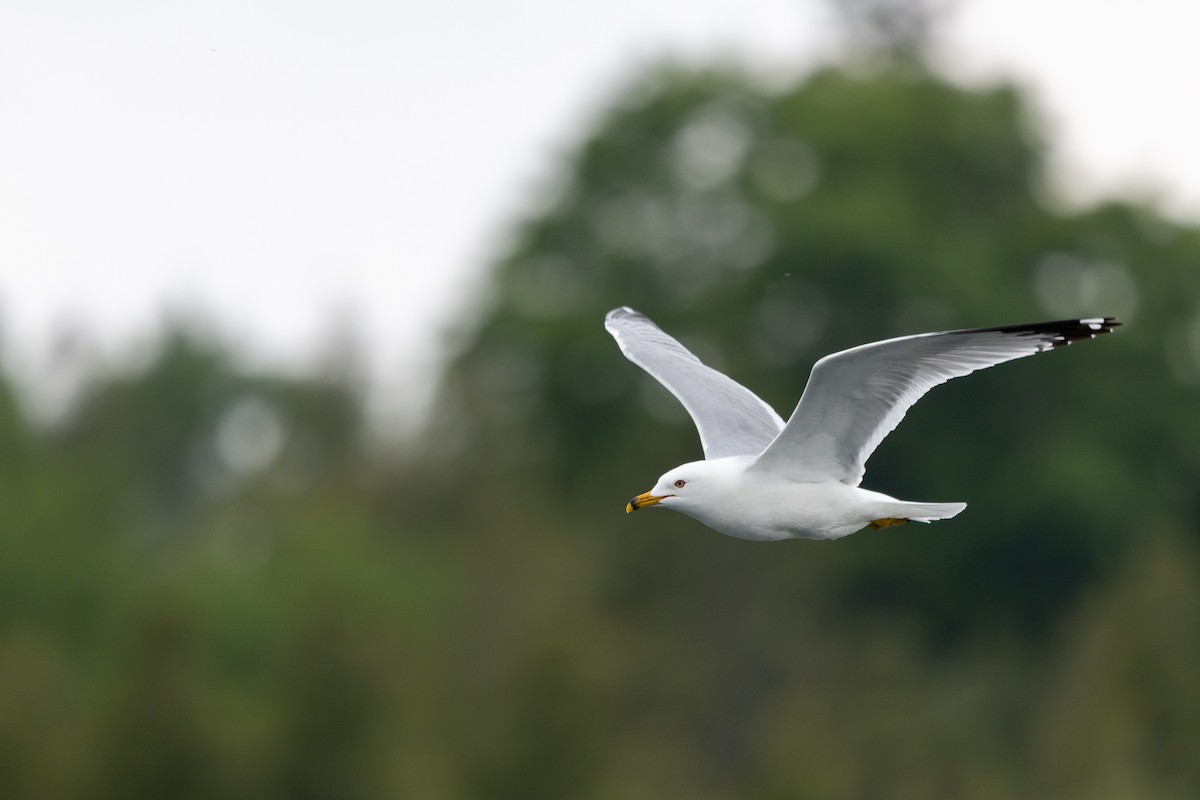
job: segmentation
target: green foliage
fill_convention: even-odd
[[[182,331],[167,335],[156,358],[136,371],[95,377],[69,420],[49,431],[27,424],[0,379],[0,796],[8,798],[247,797],[813,798],[1192,797],[1200,790],[1195,754],[1200,746],[1200,541],[1196,534],[1200,430],[1192,422],[1200,384],[1200,300],[1191,277],[1200,261],[1200,232],[1123,202],[1065,215],[1038,203],[1041,163],[1019,93],[1009,87],[965,91],[912,68],[863,78],[825,70],[790,88],[769,91],[739,73],[659,69],[632,86],[597,124],[498,261],[485,310],[462,331],[423,450],[384,462],[368,447],[356,385],[341,374],[298,379],[250,373],[226,350]],[[786,414],[820,354],[875,338],[943,327],[1115,312],[1131,323],[1112,337],[951,383],[920,404],[871,461],[867,484],[899,495],[972,503],[959,519],[824,542],[747,543],[721,537],[676,514],[623,515],[623,501],[672,465],[699,456],[694,430],[671,398],[624,360],[600,326],[604,310],[625,303],[645,311]]]
[[[785,91],[770,92],[735,74],[663,71],[636,87],[580,149],[551,208],[530,220],[495,272],[492,303],[448,376],[440,432],[469,427],[458,470],[520,467],[554,482],[568,507],[602,514],[601,498],[631,496],[667,467],[698,457],[694,431],[672,398],[621,358],[598,324],[606,309],[627,304],[639,308],[787,415],[818,356],[865,341],[924,330],[1077,315],[1119,314],[1132,325],[1109,340],[954,383],[917,407],[871,463],[866,484],[904,496],[973,502],[957,536],[927,536],[920,550],[903,543],[851,546],[857,557],[840,573],[846,602],[900,607],[916,613],[937,637],[965,635],[982,618],[1041,631],[1087,580],[1111,568],[1165,477],[1181,496],[1196,458],[1175,455],[1181,417],[1145,413],[1146,403],[1193,403],[1197,349],[1171,333],[1195,327],[1197,232],[1156,219],[1149,210],[1114,204],[1070,216],[1049,212],[1037,198],[1042,161],[1020,98],[1010,86],[968,91],[911,70],[861,79],[828,69]],[[1127,471],[1149,453],[1165,461],[1156,470]],[[597,483],[612,474],[628,476],[620,492]],[[1159,509],[1187,528],[1187,507]]]

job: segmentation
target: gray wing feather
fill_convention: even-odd
[[[1120,322],[1108,317],[923,334],[867,344],[827,356],[814,365],[804,392],[787,425],[752,466],[801,481],[840,481],[856,487],[863,477],[866,461],[882,440],[900,423],[908,409],[934,386],[981,369],[1111,331]]]
[[[682,403],[697,427],[706,460],[736,455],[759,455],[784,427],[783,421],[775,411],[751,391],[723,374],[705,365],[694,355],[645,316],[629,308],[611,310],[605,317],[605,327],[615,339],[626,357],[656,379]]]

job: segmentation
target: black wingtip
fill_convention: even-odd
[[[996,332],[1016,336],[1034,336],[1042,339],[1048,347],[1056,347],[1065,346],[1077,341],[1112,332],[1117,327],[1123,324],[1114,317],[1092,317],[1094,318],[1073,319],[975,329],[960,332],[967,333]]]

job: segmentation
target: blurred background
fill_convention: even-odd
[[[1039,5],[901,0],[553,5],[531,1],[503,7],[464,2],[436,11],[380,3],[208,4],[203,12],[145,4],[18,3],[3,12],[0,95],[12,113],[0,136],[0,794],[3,798],[746,798],[1193,798],[1200,792],[1200,425],[1200,186],[1187,19],[1165,4]],[[865,486],[897,495],[971,504],[955,521],[861,533],[839,542],[748,543],[723,537],[678,514],[624,515],[623,504],[667,468],[700,455],[694,428],[673,399],[622,357],[601,326],[606,309],[633,305],[787,415],[820,355],[905,332],[1114,313],[1128,324],[1112,336],[953,382],[925,399],[871,459]]]

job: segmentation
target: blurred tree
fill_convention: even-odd
[[[1200,747],[1200,692],[1192,672],[1200,659],[1200,564],[1194,543],[1157,534],[1123,567],[1110,591],[1088,598],[1064,623],[1060,650],[1033,722],[1027,790],[1030,795],[1085,799],[1108,793],[1173,798],[1191,797],[1200,785],[1200,765],[1194,756]]]
[[[1197,257],[1197,231],[1159,218],[1150,210],[1117,203],[1069,214],[1051,211],[1032,115],[1014,87],[959,88],[926,71],[846,73],[827,69],[788,89],[769,91],[733,71],[694,72],[663,66],[630,86],[566,165],[495,269],[484,314],[462,337],[461,355],[450,365],[431,442],[457,475],[521,475],[512,491],[549,482],[556,490],[545,499],[579,515],[611,512],[668,466],[699,456],[694,431],[674,401],[622,357],[600,327],[606,309],[627,303],[645,312],[715,365],[759,392],[786,417],[803,387],[808,367],[819,355],[866,341],[917,331],[1083,314],[1118,314],[1135,325],[1094,346],[1003,367],[937,391],[919,406],[872,460],[866,483],[897,494],[972,502],[972,509],[956,523],[843,542],[841,582],[845,603],[915,610],[937,635],[960,635],[984,617],[1039,630],[1085,581],[1118,557],[1140,515],[1141,498],[1162,492],[1162,476],[1190,474],[1197,455],[1183,455],[1176,425],[1142,411],[1145,403],[1194,403],[1196,350],[1170,334],[1194,325],[1198,304],[1189,288]],[[1130,476],[1120,464],[1143,462],[1153,454],[1160,464]],[[1193,496],[1181,480],[1170,478],[1171,491]]]
[[[481,315],[462,328],[423,453],[383,463],[366,450],[352,351],[336,341],[327,371],[309,379],[262,374],[241,367],[236,350],[184,329],[168,331],[152,359],[122,373],[96,373],[63,427],[47,432],[21,419],[0,375],[0,793],[4,798],[179,797],[981,798],[1197,795],[1197,628],[1200,431],[1193,423],[1200,384],[1200,231],[1122,201],[1070,213],[1047,210],[1040,145],[1014,87],[957,88],[920,65],[921,25],[881,26],[897,52],[770,90],[737,70],[660,67],[630,84],[555,177],[497,262]],[[692,425],[666,392],[624,360],[600,326],[604,311],[620,303],[637,306],[787,414],[819,355],[875,338],[937,328],[1113,312],[1132,322],[1115,337],[954,382],[917,406],[870,463],[869,485],[919,498],[971,501],[956,521],[822,543],[753,545],[719,536],[676,514],[623,517],[623,500],[671,465],[700,455]]]
[[[106,497],[120,497],[128,517],[147,534],[185,529],[206,505],[224,498],[246,479],[270,470],[277,480],[308,481],[316,469],[344,471],[357,459],[362,443],[362,408],[348,374],[312,381],[253,375],[237,367],[227,349],[183,328],[166,331],[157,356],[138,374],[110,376],[89,385],[77,408],[61,429],[65,453],[107,480],[102,486]]]
[[[849,60],[860,59],[871,65],[895,68],[921,67],[932,44],[936,30],[945,16],[949,4],[935,0],[831,0],[830,4],[839,22],[839,27],[846,40],[845,46]]]

